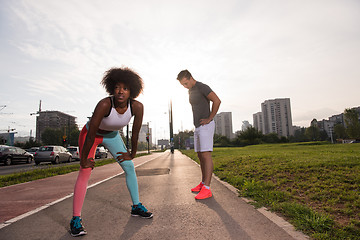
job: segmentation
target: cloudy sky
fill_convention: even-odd
[[[176,76],[182,69],[188,69],[196,80],[206,83],[215,91],[222,101],[219,112],[232,112],[234,131],[241,129],[242,121],[247,120],[252,124],[252,114],[260,111],[261,103],[269,99],[290,97],[293,125],[308,127],[313,118],[322,119],[343,112],[345,108],[360,106],[360,0],[335,1],[331,0],[297,1],[279,0],[271,1],[217,0],[186,0],[178,1],[144,0],[65,0],[59,1],[37,0],[0,0],[0,106],[7,105],[0,112],[0,133],[9,128],[15,128],[19,136],[28,136],[31,130],[35,131],[36,117],[29,114],[38,110],[39,101],[42,100],[42,110],[58,110],[77,117],[78,125],[84,125],[99,100],[107,95],[99,83],[105,71],[112,67],[129,66],[142,76],[145,86],[143,94],[138,98],[145,106],[144,124],[148,122],[156,134],[155,139],[168,137],[168,104],[172,99],[174,111],[174,131],[193,129],[191,108],[189,103],[187,90],[178,83]]]

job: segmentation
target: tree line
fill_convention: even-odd
[[[284,143],[289,142],[288,138],[284,137],[279,137],[276,133],[272,133],[264,135],[261,131],[259,131],[253,127],[250,127],[245,130],[240,132],[234,139],[229,139],[228,137],[215,134],[214,137],[214,147],[239,147],[264,143]],[[190,138],[193,137],[193,131],[184,131],[174,135],[174,147],[177,149],[184,149],[190,146]]]
[[[13,145],[20,147],[24,149],[27,149],[33,147],[37,147],[43,145],[47,145],[70,146],[78,146],[78,142],[80,131],[76,125],[71,125],[68,129],[64,128],[55,129],[51,128],[46,128],[42,133],[41,137],[41,141],[36,141],[35,142],[33,138],[30,138],[28,142],[22,143],[16,143]]]
[[[359,113],[354,109],[349,109],[344,110],[344,120],[345,124],[339,123],[335,124],[332,130],[332,136],[328,135],[328,133],[320,128],[316,119],[311,120],[311,125],[307,128],[305,127],[295,130],[294,135],[289,137],[279,136],[275,133],[264,134],[260,131],[252,127],[240,132],[234,139],[230,139],[225,136],[214,134],[214,147],[238,147],[266,143],[278,143],[297,142],[320,141],[330,141],[332,137],[334,140],[339,139],[353,139],[360,140],[360,128]],[[189,144],[189,140],[193,135],[193,131],[184,131],[174,135],[174,147],[178,149],[185,149]]]
[[[350,109],[345,109],[344,114],[344,124],[340,122],[336,123],[331,130],[332,136],[328,136],[327,132],[319,128],[317,120],[313,119],[311,123],[311,126],[305,129],[305,133],[309,140],[316,141],[323,140],[321,141],[328,140],[332,137],[334,140],[339,139],[337,140],[348,139],[353,139],[360,140],[360,127],[359,114],[354,108]]]

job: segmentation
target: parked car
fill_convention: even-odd
[[[1,146],[0,149],[0,162],[2,162],[6,165],[9,165],[15,162],[22,162],[31,163],[33,160],[33,155],[20,148],[16,147],[8,146]]]
[[[31,147],[30,149],[26,149],[26,151],[32,154],[33,154],[40,148],[38,147]]]
[[[72,155],[68,150],[61,146],[42,146],[35,152],[34,156],[35,164],[37,165],[41,163],[42,162],[50,162],[54,164],[57,164],[61,162],[71,162],[72,160]]]
[[[107,151],[104,147],[100,146],[102,147],[97,147],[95,155],[95,158],[107,158]]]
[[[71,146],[67,147],[67,149],[72,155],[72,159],[76,160],[80,160],[79,152],[79,148],[80,147]]]

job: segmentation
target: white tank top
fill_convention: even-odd
[[[103,118],[99,126],[99,129],[107,131],[115,131],[119,130],[125,126],[129,123],[132,116],[131,109],[131,105],[129,100],[129,102],[128,107],[125,113],[123,114],[118,113],[114,107],[113,101],[113,97],[111,97],[111,102],[112,104],[110,114],[106,117]]]

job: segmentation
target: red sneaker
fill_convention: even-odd
[[[200,184],[190,190],[193,192],[200,192],[202,188],[204,185],[201,181]]]
[[[204,187],[203,187],[199,193],[195,196],[195,199],[204,199],[212,197],[212,193],[211,190]]]

